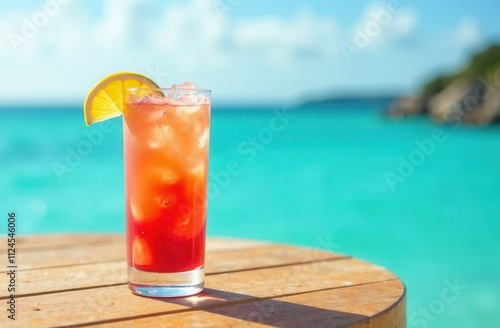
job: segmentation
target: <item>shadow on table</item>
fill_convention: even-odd
[[[362,315],[326,309],[300,304],[271,299],[261,299],[248,295],[234,293],[213,289],[207,288],[201,293],[192,297],[166,299],[156,298],[161,301],[199,309],[199,310],[246,321],[261,323],[276,327],[338,327],[362,321],[369,318]],[[324,300],[325,308],[329,304]],[[318,303],[317,299],[314,303]]]

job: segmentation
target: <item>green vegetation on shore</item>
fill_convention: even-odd
[[[467,66],[455,74],[439,76],[425,85],[420,96],[416,97],[403,97],[395,101],[387,111],[388,116],[399,117],[428,113],[435,121],[440,123],[455,122],[467,124],[486,124],[500,121],[500,45],[492,45],[483,51],[473,56]]]
[[[491,77],[494,73],[500,69],[500,45],[492,45],[484,51],[473,56],[466,68],[455,74],[437,77],[425,85],[423,89],[423,96],[430,96],[442,91],[455,80],[460,79],[473,79],[479,76],[485,77]]]

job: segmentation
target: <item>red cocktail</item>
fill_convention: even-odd
[[[204,278],[205,233],[206,222],[210,108],[210,91],[195,89],[192,84],[184,84],[177,88],[152,90],[148,89],[127,89],[124,95],[124,113],[123,118],[126,211],[127,223],[127,250],[129,273],[129,285],[133,292],[143,295],[154,296],[181,296],[194,294],[202,290]]]

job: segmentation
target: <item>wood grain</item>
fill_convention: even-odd
[[[403,283],[393,274],[384,268],[347,256],[314,249],[256,241],[214,238],[207,242],[207,268],[206,287],[202,294],[190,297],[171,299],[155,299],[136,296],[129,291],[126,282],[125,242],[123,236],[34,236],[32,245],[30,237],[24,240],[19,257],[17,304],[18,320],[7,322],[7,327],[64,327],[68,326],[115,327],[241,327],[339,327],[398,328],[405,327],[405,289]],[[2,287],[0,294],[3,304],[8,296],[6,289]],[[4,327],[5,316],[0,319],[0,326]]]
[[[33,244],[26,244],[25,240],[32,237],[22,237],[17,240],[16,245],[17,253],[18,271],[46,268],[105,262],[111,262],[123,260],[125,256],[125,240],[123,236],[111,236],[108,238],[98,235],[87,236],[74,235],[57,237],[57,235],[47,235],[45,236],[33,236]],[[207,253],[228,252],[249,249],[261,248],[271,245],[267,242],[221,238],[212,238],[207,241]],[[0,272],[6,272],[6,262],[7,258],[5,255],[2,259],[4,265],[0,268]],[[2,239],[0,239],[2,247],[0,251],[6,252],[7,243]]]
[[[74,248],[86,245],[117,243],[123,243],[123,235],[106,235],[100,234],[84,235],[80,234],[54,235],[49,234],[47,235],[29,235],[27,236],[23,235],[16,237],[16,247],[19,251],[26,252],[54,249],[58,249],[68,247]],[[8,245],[5,241],[6,238],[1,238],[2,242],[0,244],[0,253],[6,253]]]
[[[97,327],[115,328],[120,327],[194,327],[202,321],[204,327],[239,327],[243,326],[256,327],[268,326],[277,327],[387,327],[398,327],[405,319],[404,302],[394,312],[386,310],[404,298],[404,285],[398,280],[353,286],[349,288],[338,288],[274,298],[233,304],[227,306],[215,305],[193,313],[193,311],[179,313],[175,315],[168,314],[127,321],[119,321],[98,325]]]
[[[17,295],[21,296],[60,291],[126,284],[126,262],[123,258],[125,254],[122,244],[116,244],[113,251],[104,256],[107,261],[99,261],[95,259],[94,248],[89,254],[89,247],[86,252],[82,250],[81,256],[73,256],[70,250],[47,251],[43,254],[37,253],[35,263],[45,258],[51,259],[52,266],[44,268],[44,270],[20,270],[17,275],[23,283],[19,285]],[[207,252],[206,269],[207,274],[237,271],[313,262],[319,260],[338,259],[344,257],[337,254],[303,248],[299,248],[285,245],[262,245],[248,250],[240,249],[235,250]],[[5,289],[0,289],[0,299],[8,297],[9,292]],[[21,268],[32,265],[28,262],[24,262],[21,257],[19,261]],[[91,263],[77,264],[84,259],[94,258]],[[28,253],[26,257],[34,259],[33,253]],[[117,254],[117,250],[123,251],[121,257]],[[78,250],[74,248],[75,254],[81,254]],[[114,254],[114,259],[109,258]],[[115,260],[117,255],[119,260]]]
[[[383,269],[355,259],[344,259],[253,270],[219,274],[214,274],[206,276],[206,287],[212,292],[201,298],[195,297],[189,298],[181,303],[153,300],[132,295],[125,284],[114,286],[76,290],[65,292],[43,294],[19,299],[19,311],[23,313],[23,318],[29,322],[41,326],[49,325],[55,319],[59,321],[65,319],[69,324],[126,318],[136,318],[140,316],[165,313],[195,306],[206,307],[218,302],[231,302],[242,299],[251,300],[269,297],[278,297],[293,294],[392,280],[397,279],[393,274]],[[86,277],[81,277],[82,285],[96,285],[103,279],[105,284],[109,283],[104,276],[93,276],[89,273]],[[35,287],[42,288],[51,283],[47,280],[44,284]],[[69,281],[64,279],[55,280],[59,283]],[[81,304],[81,299],[87,300],[85,305]],[[62,286],[51,286],[54,290]],[[74,311],[75,306],[79,308],[78,312]]]

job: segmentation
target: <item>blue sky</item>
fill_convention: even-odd
[[[190,80],[205,88],[213,88],[215,101],[244,103],[292,102],[311,95],[334,94],[416,92],[425,81],[437,74],[452,71],[464,64],[471,54],[493,42],[500,42],[499,0],[423,2],[414,0],[358,1],[325,0],[321,1],[205,0],[162,1],[156,0],[109,0],[99,1],[77,0],[4,1],[0,5],[0,59],[2,63],[0,74],[0,103],[21,102],[82,102],[87,92],[100,78],[117,71],[135,71],[150,76],[163,86]]]

